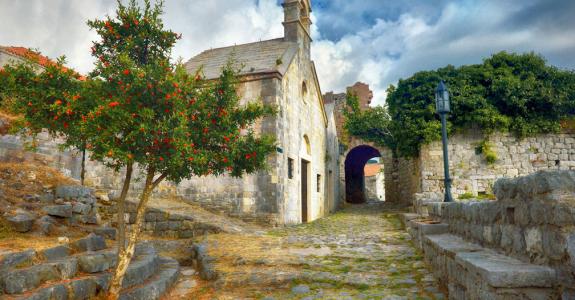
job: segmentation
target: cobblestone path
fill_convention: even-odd
[[[351,206],[331,216],[309,224],[272,230],[255,234],[213,235],[207,238],[210,255],[214,257],[219,280],[209,283],[196,279],[198,284],[184,294],[180,294],[178,298],[212,299],[443,299],[444,295],[439,290],[428,268],[422,260],[422,256],[413,246],[407,233],[403,230],[394,207],[383,203],[369,203],[363,205]]]

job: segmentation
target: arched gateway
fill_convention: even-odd
[[[381,157],[382,155],[379,150],[374,147],[367,145],[360,145],[351,149],[347,154],[345,160],[345,179],[346,201],[350,203],[363,203],[367,201],[368,197],[366,194],[366,185],[364,169],[367,163],[372,159]]]

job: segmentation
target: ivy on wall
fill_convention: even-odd
[[[564,70],[548,65],[542,56],[532,53],[520,54],[501,52],[486,59],[480,64],[455,67],[450,65],[433,71],[421,71],[406,79],[400,80],[397,86],[389,86],[386,107],[376,107],[373,112],[360,112],[353,107],[354,101],[353,97],[348,97],[348,104],[353,109],[347,114],[346,129],[350,134],[384,145],[392,149],[397,156],[413,157],[418,155],[422,145],[441,139],[441,125],[439,117],[435,111],[434,92],[439,81],[443,80],[447,83],[451,96],[452,111],[448,119],[448,131],[452,132],[478,126],[486,135],[496,131],[515,133],[519,138],[544,133],[553,133],[561,130],[561,124],[575,116],[575,72],[571,70]]]

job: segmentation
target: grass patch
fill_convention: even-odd
[[[13,238],[17,233],[13,228],[8,222],[6,219],[2,218],[0,218],[0,239],[4,239]]]

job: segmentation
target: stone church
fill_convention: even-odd
[[[310,56],[312,41],[310,34],[310,21],[311,4],[309,0],[284,0],[284,37],[265,41],[207,50],[188,61],[185,66],[190,73],[200,70],[208,80],[218,78],[223,66],[232,58],[241,67],[239,92],[244,102],[257,101],[276,106],[279,110],[277,116],[265,119],[256,126],[259,132],[273,134],[277,139],[277,152],[269,158],[269,170],[240,179],[226,178],[194,178],[178,185],[178,193],[187,201],[198,203],[207,208],[218,210],[245,219],[274,224],[291,224],[311,221],[321,217],[334,210],[339,200],[338,179],[339,175],[337,134],[333,118],[333,110],[326,114],[315,66]]]
[[[241,68],[238,90],[244,104],[250,101],[260,101],[278,108],[278,115],[264,119],[257,123],[254,129],[258,132],[274,135],[277,141],[277,151],[268,158],[268,169],[238,179],[225,176],[217,177],[195,177],[176,185],[169,183],[161,184],[156,195],[161,198],[176,196],[186,202],[198,204],[207,209],[253,222],[275,225],[309,222],[333,212],[340,202],[339,167],[339,146],[333,107],[328,105],[326,112],[314,64],[310,57],[312,40],[310,34],[310,22],[311,5],[310,0],[285,0],[283,5],[285,14],[283,25],[285,29],[284,37],[265,41],[208,50],[189,60],[186,64],[187,70],[194,74],[200,69],[208,80],[218,78],[223,66],[232,58]],[[56,167],[68,176],[79,178],[81,157],[74,151],[61,151],[57,146],[59,142],[44,134],[39,137],[38,154],[27,153],[24,158],[35,159],[48,159],[48,164]],[[118,191],[124,177],[96,162],[88,161],[86,168],[86,184],[102,191]],[[0,137],[0,160],[7,160],[22,156],[22,142],[20,137],[7,135]],[[0,50],[0,63],[27,59],[27,55],[17,52],[28,51],[23,48],[2,48]],[[141,182],[134,182],[132,188],[136,193],[140,188]]]

